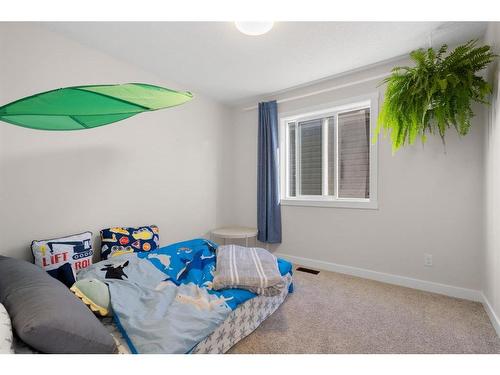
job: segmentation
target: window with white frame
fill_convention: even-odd
[[[341,105],[318,111],[288,116],[281,119],[281,129],[282,203],[287,204],[372,208],[376,208],[376,183],[375,179],[376,157],[375,146],[371,141],[372,137],[373,99]]]

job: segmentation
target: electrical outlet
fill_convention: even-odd
[[[433,265],[433,259],[431,254],[424,254],[424,266],[428,267],[432,267]]]

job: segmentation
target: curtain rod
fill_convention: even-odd
[[[308,97],[344,88],[364,83],[388,77],[392,73],[386,73],[374,76],[373,76],[359,80],[343,84],[338,85],[315,91],[299,95],[277,100],[277,103],[282,103],[297,100]],[[242,111],[248,111],[253,110],[258,108],[257,104],[256,106],[248,107],[242,109]]]

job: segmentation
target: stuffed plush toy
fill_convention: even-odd
[[[95,279],[83,279],[85,280],[80,280],[74,283],[70,290],[79,298],[95,313],[97,313],[102,316],[112,316],[112,311],[110,303],[110,296],[108,286],[99,280]]]

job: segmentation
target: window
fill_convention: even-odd
[[[282,204],[371,208],[376,208],[376,145],[372,144],[372,120],[375,116],[372,104],[372,99],[313,112],[288,116],[281,118],[282,194]]]

